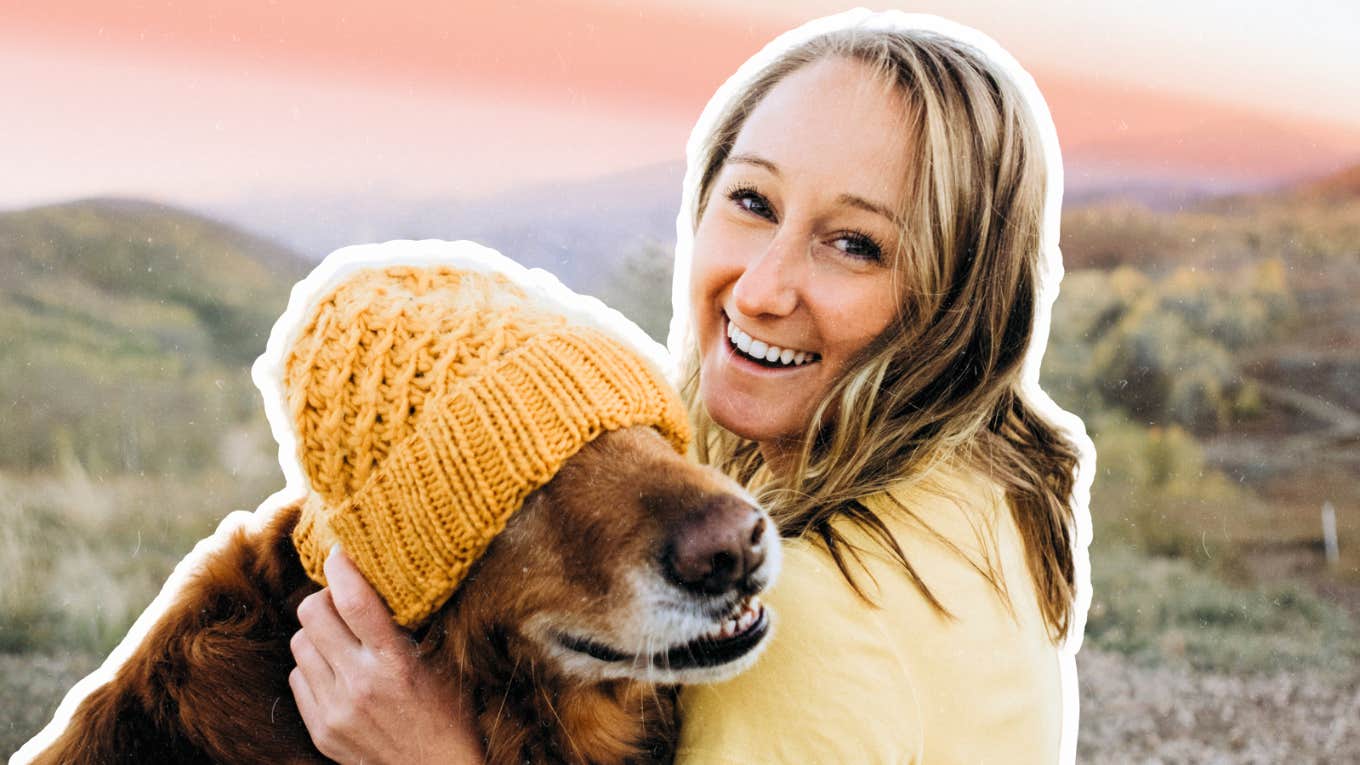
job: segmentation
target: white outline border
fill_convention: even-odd
[[[1032,77],[998,43],[975,29],[930,14],[910,14],[898,11],[873,12],[865,8],[856,9],[810,21],[777,37],[749,59],[720,87],[704,109],[688,140],[682,201],[676,224],[677,240],[672,298],[674,309],[667,343],[676,364],[681,363],[690,323],[688,304],[693,238],[690,225],[702,170],[700,166],[702,141],[715,129],[718,119],[743,86],[784,52],[816,36],[847,28],[930,31],[974,47],[1006,74],[1023,96],[1036,124],[1047,162],[1048,184],[1041,238],[1042,259],[1034,330],[1021,373],[1021,395],[1038,413],[1063,432],[1079,452],[1073,499],[1075,522],[1073,550],[1076,591],[1070,629],[1059,651],[1064,716],[1058,757],[1064,765],[1075,762],[1080,703],[1075,657],[1081,646],[1092,594],[1089,553],[1092,530],[1089,502],[1096,464],[1095,449],[1081,418],[1060,408],[1039,385],[1039,371],[1049,338],[1052,302],[1056,299],[1064,271],[1058,244],[1064,175],[1056,129],[1046,103]]]
[[[289,351],[317,304],[356,271],[400,265],[451,266],[473,272],[502,274],[527,293],[529,300],[557,311],[573,322],[601,330],[635,350],[669,380],[674,376],[666,349],[625,316],[593,297],[573,292],[546,270],[528,269],[491,248],[470,241],[400,240],[385,243],[349,246],[333,252],[292,288],[288,306],[273,326],[263,354],[252,364],[251,375],[264,400],[265,414],[278,447],[278,459],[285,478],[285,487],[269,495],[254,512],[234,511],[226,515],[212,535],[199,541],[174,569],[164,586],[102,664],[68,690],[48,724],[11,756],[10,764],[27,763],[49,746],[64,732],[74,712],[89,693],[112,679],[204,561],[226,545],[228,538],[239,529],[255,532],[263,528],[278,510],[306,494],[307,484],[297,453],[298,436],[288,415],[283,375]]]

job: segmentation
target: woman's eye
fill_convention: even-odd
[[[765,197],[750,187],[740,186],[731,190],[727,196],[747,211],[766,219],[773,220],[775,216],[773,208]]]
[[[838,236],[832,240],[832,245],[846,254],[856,258],[868,261],[880,261],[882,257],[882,249],[874,239],[868,235],[858,232],[848,232]]]

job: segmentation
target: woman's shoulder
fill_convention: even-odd
[[[911,629],[913,637],[900,645],[908,657],[920,660],[928,653],[935,667],[944,648],[956,647],[946,655],[955,655],[966,646],[981,652],[982,646],[1006,643],[1018,648],[1013,660],[1032,659],[1037,669],[1047,673],[1049,659],[1057,657],[1038,600],[1024,544],[1003,486],[983,471],[961,463],[945,462],[921,478],[904,480],[884,491],[862,502],[882,523],[910,566],[909,570],[880,537],[845,519],[836,522],[848,544],[861,551],[866,593],[885,605],[883,616],[890,630]]]
[[[922,711],[922,727],[929,732],[926,761],[988,761],[1007,758],[1006,747],[1023,742],[1038,763],[1057,758],[1062,699],[1058,649],[1050,639],[1027,560],[1026,550],[1003,487],[985,472],[960,463],[945,463],[921,479],[905,480],[862,503],[884,522],[911,567],[910,573],[879,539],[853,524],[840,523],[849,542],[864,549],[866,592],[884,606],[880,617],[889,633],[900,636],[895,645],[920,697],[931,701]],[[990,732],[985,738],[974,735],[979,728]]]

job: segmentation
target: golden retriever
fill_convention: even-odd
[[[426,662],[470,692],[490,763],[603,763],[667,761],[673,737],[673,685],[726,678],[751,665],[770,632],[771,619],[757,598],[779,568],[778,537],[770,520],[735,483],[713,470],[686,462],[654,429],[634,427],[603,434],[567,461],[552,481],[530,495],[448,603],[413,636]],[[324,761],[301,722],[287,680],[293,664],[288,642],[299,626],[294,612],[301,599],[318,589],[299,564],[290,537],[301,503],[280,509],[259,532],[238,531],[194,576],[111,680],[80,703],[65,731],[35,761],[41,763],[177,762],[296,763]]]

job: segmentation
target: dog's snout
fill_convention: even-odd
[[[751,576],[764,562],[766,552],[764,542],[767,520],[766,516],[747,503],[734,496],[727,495],[711,499],[699,510],[689,514],[678,524],[668,545],[664,561],[667,574],[675,583],[691,591],[706,594],[721,594],[735,589],[747,592],[753,590]]]

